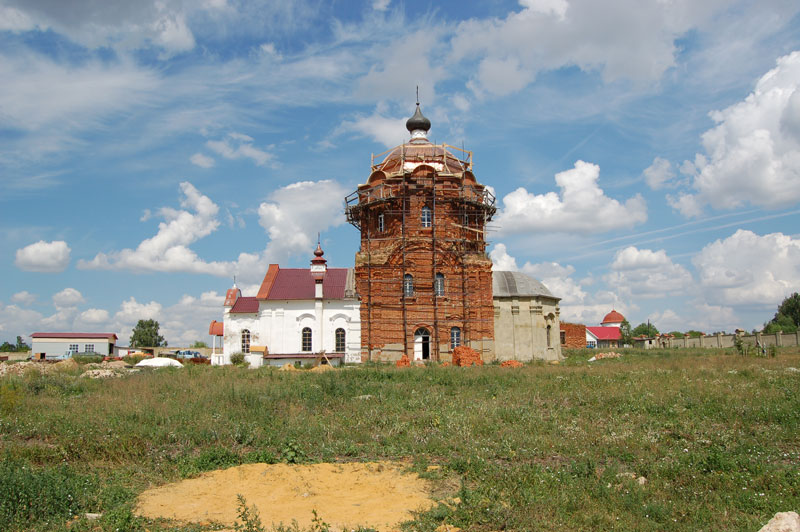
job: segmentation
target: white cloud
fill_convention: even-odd
[[[338,129],[342,132],[352,131],[369,137],[387,147],[393,147],[401,144],[405,141],[407,136],[405,126],[406,118],[390,118],[383,116],[376,110],[371,116],[357,116],[353,121],[344,121]]]
[[[162,335],[169,340],[170,345],[177,346],[188,346],[195,341],[199,340],[211,344],[208,333],[209,323],[213,320],[221,321],[224,296],[214,291],[203,292],[199,297],[188,295],[183,295],[179,302],[164,309],[163,318],[160,322]]]
[[[505,244],[501,243],[497,243],[489,253],[489,256],[492,261],[492,271],[518,271],[519,269],[517,265],[516,260],[513,256],[509,255]]]
[[[31,19],[23,12],[12,7],[4,6],[0,5],[0,31],[11,31],[16,32],[25,31],[33,29],[35,25]]]
[[[27,291],[23,290],[12,295],[11,300],[16,303],[19,303],[26,306],[32,304],[36,299],[36,295],[32,294]]]
[[[564,233],[599,233],[624,228],[628,228],[647,220],[647,211],[644,199],[638,194],[622,203],[615,199],[607,197],[597,183],[600,170],[599,166],[578,160],[573,168],[556,174],[555,180],[561,190],[560,194],[553,192],[540,195],[532,194],[521,187],[503,197],[503,205],[496,219],[500,234],[508,234],[535,231],[550,231]]]
[[[596,315],[603,316],[611,309],[604,304],[588,304],[588,295],[581,287],[582,281],[576,281],[572,276],[576,269],[570,265],[564,266],[554,262],[548,262],[533,264],[527,261],[522,268],[518,268],[516,259],[507,252],[506,244],[499,243],[494,246],[489,255],[493,263],[493,270],[521,271],[542,282],[555,297],[561,298],[562,319],[580,321],[588,317],[592,320],[587,323],[592,324]],[[606,294],[600,294],[603,300],[609,299]],[[617,308],[623,308],[619,304]],[[616,302],[616,298],[611,299]]]
[[[141,242],[136,249],[125,249],[108,253],[99,253],[90,261],[80,260],[77,266],[82,269],[114,269],[121,270],[203,273],[221,276],[228,276],[230,272],[230,265],[225,263],[203,261],[188,246],[198,240],[207,236],[216,230],[220,223],[217,218],[219,208],[210,198],[200,193],[190,182],[183,182],[180,186],[183,196],[180,203],[183,210],[164,207],[158,212],[166,221],[159,223],[158,234]]]
[[[214,166],[215,162],[213,158],[199,152],[194,154],[190,158],[190,162],[195,165],[204,168],[210,168]]]
[[[600,71],[606,80],[629,79],[639,82],[649,83],[657,80],[676,63],[676,39],[691,29],[701,27],[721,8],[728,7],[723,0],[696,2],[689,0],[646,2],[627,0],[609,3],[592,0],[525,0],[520,2],[523,9],[509,13],[505,18],[473,19],[460,23],[450,44],[450,61],[479,61],[469,85],[478,96],[486,92],[500,96],[531,83],[539,72],[569,66],[576,66],[586,71]]]
[[[94,325],[107,323],[109,319],[109,313],[107,310],[103,309],[90,308],[80,314],[79,319],[83,322]]]
[[[387,10],[391,2],[391,0],[373,0],[372,4],[372,8],[377,11],[381,11],[382,12]]]
[[[675,173],[670,162],[660,157],[656,157],[651,165],[643,171],[643,175],[647,184],[651,189],[656,190],[666,187],[675,186],[672,182],[675,177]]]
[[[422,79],[424,83],[419,88],[421,101],[425,103],[433,103],[435,96],[434,88],[436,83],[448,75],[441,64],[431,65],[430,54],[435,50],[442,35],[441,28],[428,27],[412,34],[403,35],[376,52],[376,62],[358,82],[356,93],[366,101],[380,101],[391,99],[403,102],[413,102],[416,87]]]
[[[519,4],[531,11],[531,12],[556,15],[558,18],[563,20],[569,5],[566,0],[520,0]]]
[[[252,145],[253,139],[249,136],[233,132],[228,134],[228,138],[218,141],[210,140],[205,143],[207,147],[224,158],[231,159],[250,158],[257,166],[262,166],[272,159],[273,155]],[[204,165],[196,163],[194,159],[198,154],[192,157],[192,163],[202,166]],[[209,158],[204,158],[202,162],[206,162]]]
[[[270,240],[264,254],[272,260],[282,261],[294,254],[308,254],[313,248],[317,233],[342,224],[345,220],[342,210],[342,199],[348,191],[338,182],[331,180],[307,181],[295,183],[279,189],[271,194],[268,202],[261,203],[258,210],[260,224],[268,233]],[[308,201],[312,196],[315,201]]]
[[[27,337],[32,333],[40,329],[40,324],[43,316],[39,312],[28,309],[22,308],[16,305],[5,305],[0,301],[0,332],[4,336],[3,341],[15,339],[16,335]]]
[[[53,301],[56,307],[59,308],[74,307],[79,303],[84,302],[84,298],[80,292],[74,288],[68,287],[53,295]]]
[[[772,233],[761,236],[749,231],[740,229],[728,238],[715,241],[705,246],[693,259],[706,300],[710,304],[735,305],[777,305],[800,286],[800,240],[781,233]]]
[[[25,271],[44,272],[60,272],[66,269],[70,261],[70,249],[66,242],[62,241],[58,241],[46,242],[41,240],[16,251],[15,265],[20,269]]]
[[[692,174],[692,192],[682,192],[676,197],[669,197],[670,204],[686,216],[699,216],[705,204],[717,209],[733,209],[748,203],[764,208],[777,208],[797,203],[800,199],[800,50],[777,59],[777,66],[761,77],[752,93],[744,100],[721,111],[714,111],[709,115],[718,125],[701,135],[705,154],[697,154],[694,163],[686,162],[683,167]]]
[[[638,249],[632,245],[617,252],[611,266],[611,272],[605,276],[606,283],[618,293],[628,299],[664,297],[670,295],[682,295],[693,286],[693,279],[689,271],[680,264],[673,263],[664,250],[653,251],[648,249]]]

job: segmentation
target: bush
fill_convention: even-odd
[[[104,356],[96,353],[91,354],[87,354],[73,355],[72,359],[73,358],[77,363],[82,364],[95,363],[99,363],[103,362]]]
[[[232,364],[235,365],[240,366],[245,364],[245,357],[244,353],[239,352],[231,355],[230,359]]]

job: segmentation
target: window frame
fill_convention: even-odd
[[[95,345],[93,344],[85,344],[84,347],[84,352],[86,353],[95,352]]]
[[[432,227],[432,222],[433,216],[431,208],[426,205],[421,208],[421,226],[424,228],[428,228]]]
[[[454,326],[450,330],[450,347],[451,351],[457,347],[462,345],[462,332],[460,327]]]
[[[313,348],[313,330],[309,327],[304,327],[301,331],[301,352],[311,352]]]
[[[240,334],[241,334],[241,352],[245,354],[250,354],[251,337],[251,333],[249,329],[243,329]]]
[[[445,277],[443,273],[437,272],[434,278],[434,295],[438,297],[444,297],[445,293]]]
[[[378,213],[378,218],[377,229],[379,233],[383,233],[385,230],[385,217],[384,213],[380,213],[379,215]]]
[[[78,353],[79,351],[79,344],[69,344],[69,346],[68,351],[71,353]]]
[[[413,297],[414,293],[414,282],[413,277],[410,273],[405,273],[403,280],[403,284],[402,288],[404,297]]]
[[[334,335],[335,345],[334,352],[341,353],[346,351],[346,332],[344,328],[339,327],[335,331]]]

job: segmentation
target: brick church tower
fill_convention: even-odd
[[[485,354],[493,352],[494,326],[491,261],[486,254],[485,229],[496,210],[493,196],[472,174],[472,153],[444,144],[433,144],[426,138],[432,123],[422,115],[418,102],[416,111],[406,124],[411,136],[408,142],[372,158],[371,173],[367,181],[345,199],[347,220],[361,231],[361,243],[355,259],[355,280],[360,299],[362,355],[363,360],[397,360],[405,353],[412,360],[450,361],[452,348],[465,344]]]

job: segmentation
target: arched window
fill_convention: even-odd
[[[335,352],[340,353],[345,351],[345,330],[342,328],[337,328],[335,331]]]
[[[310,327],[306,327],[302,329],[302,343],[301,350],[304,352],[310,352],[312,349],[312,331]]]
[[[378,222],[377,224],[378,228],[378,232],[384,232],[385,230],[385,218],[383,213],[382,213],[378,215]]]
[[[409,297],[413,296],[414,292],[414,287],[413,278],[411,274],[405,274],[403,284],[403,292],[404,296]]]
[[[436,273],[435,278],[434,285],[434,289],[435,295],[440,297],[444,296],[445,288],[445,279],[444,274],[440,273]]]
[[[461,329],[458,327],[452,327],[450,331],[450,346],[451,350],[452,350],[461,345]]]
[[[241,331],[241,353],[250,353],[250,345],[251,335],[249,329],[245,329]]]
[[[432,223],[432,212],[429,206],[423,206],[421,213],[421,221],[422,227],[431,227]]]
[[[551,325],[547,325],[547,346],[548,348],[551,347]]]

